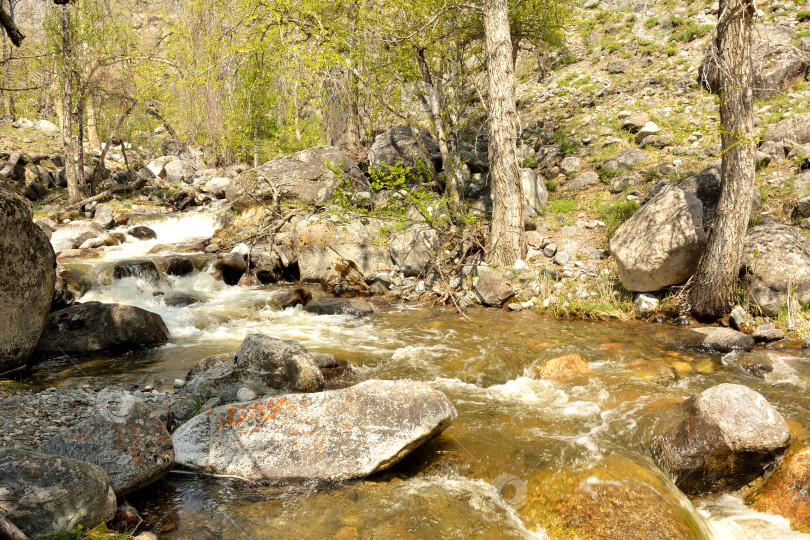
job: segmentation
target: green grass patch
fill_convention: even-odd
[[[810,11],[801,11],[796,14],[796,20],[799,22],[806,22],[810,21]]]
[[[576,200],[568,199],[557,199],[552,201],[549,206],[549,212],[556,215],[564,215],[570,213],[574,211],[578,208],[578,204]]]

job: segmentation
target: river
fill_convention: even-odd
[[[206,355],[235,351],[246,334],[259,333],[298,341],[312,351],[332,353],[356,366],[352,377],[332,387],[374,378],[419,380],[445,393],[458,409],[458,419],[449,429],[388,471],[365,480],[325,490],[299,486],[263,487],[236,480],[173,473],[129,499],[153,525],[167,529],[166,538],[471,538],[547,538],[550,534],[543,517],[559,492],[582,475],[601,468],[613,475],[661,475],[645,457],[647,443],[671,405],[698,391],[723,382],[744,383],[762,394],[784,414],[792,428],[810,425],[810,363],[798,349],[773,350],[774,371],[760,379],[731,372],[722,368],[719,356],[677,350],[675,326],[619,322],[558,321],[528,310],[518,313],[473,308],[467,321],[452,310],[409,304],[386,306],[369,318],[312,315],[299,308],[276,309],[272,298],[293,284],[231,288],[199,270],[184,278],[169,277],[158,286],[133,278],[111,281],[108,274],[117,260],[165,256],[149,253],[153,246],[211,237],[216,226],[212,214],[203,212],[169,216],[143,216],[134,223],[155,229],[158,240],[129,242],[106,250],[103,258],[66,262],[94,285],[78,300],[129,303],[161,314],[173,337],[171,344],[152,350],[79,362],[58,360],[39,365],[31,375],[32,382],[58,386],[78,383],[168,385]],[[697,511],[685,504],[696,537],[738,539],[810,538],[791,530],[787,519],[750,510],[737,494],[690,499]],[[594,373],[585,380],[565,384],[524,377],[524,370],[532,361],[576,352],[586,358]],[[171,290],[193,294],[202,301],[185,307],[167,307],[160,294]],[[674,490],[662,504],[680,505],[681,494]],[[493,487],[499,477],[511,483],[511,491]]]

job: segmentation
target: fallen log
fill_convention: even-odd
[[[134,191],[141,188],[146,182],[146,180],[142,178],[138,178],[138,179],[128,184],[114,187],[106,190],[100,193],[68,206],[58,212],[51,213],[49,217],[57,220],[67,213],[73,210],[77,210],[88,204],[105,199],[116,193],[128,191]]]

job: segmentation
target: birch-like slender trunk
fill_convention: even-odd
[[[508,15],[507,0],[484,0],[484,17],[485,45],[489,91],[488,130],[488,148],[493,207],[493,214],[488,249],[488,259],[495,265],[510,267],[518,259],[526,256],[526,242],[523,219],[522,189],[516,151],[517,121],[514,74]]]
[[[720,78],[720,112],[722,143],[721,192],[714,223],[710,231],[707,246],[698,268],[689,296],[692,314],[701,319],[717,318],[729,312],[736,300],[736,286],[749,219],[755,179],[755,146],[754,139],[751,43],[751,29],[756,10],[753,0],[720,0],[720,18],[716,30],[716,51],[714,60],[718,63]]]

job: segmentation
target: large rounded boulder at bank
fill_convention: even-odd
[[[413,224],[392,236],[389,242],[389,251],[392,259],[406,276],[417,276],[425,273],[432,261],[434,261],[441,244],[441,238],[438,232],[427,224]]]
[[[243,172],[225,188],[226,199],[239,211],[260,201],[269,201],[276,197],[299,200],[311,203],[320,203],[330,200],[338,188],[341,181],[345,179],[347,189],[358,191],[371,191],[371,187],[362,172],[348,155],[336,148],[329,146],[321,146],[303,150],[268,162],[254,169]]]
[[[788,295],[802,307],[810,303],[810,242],[797,228],[777,223],[769,223],[749,229],[745,240],[742,263],[743,280],[747,300],[769,317],[777,317],[781,309],[787,306]]]
[[[240,404],[223,406],[197,416],[181,426],[173,435],[177,464],[193,470],[238,476],[255,481],[337,481],[363,477],[391,466],[423,443],[445,430],[457,417],[456,409],[444,394],[423,384],[407,381],[370,380],[349,388],[312,394],[288,394]]]
[[[88,462],[99,466],[107,472],[116,495],[121,496],[151,484],[169,472],[174,464],[174,452],[171,438],[165,426],[141,400],[123,392],[100,392],[97,401],[98,413],[87,419],[64,430],[45,442],[42,448],[49,453]]]
[[[6,517],[29,537],[41,537],[55,532],[70,531],[79,526],[90,529],[113,517],[116,507],[116,497],[111,487],[107,473],[96,465],[64,457],[22,450],[0,448],[0,504],[6,509]]]
[[[679,488],[688,494],[703,494],[717,491],[736,490],[760,476],[789,447],[791,436],[784,417],[760,394],[743,385],[723,383],[692,396],[682,406],[683,419],[653,438],[652,445],[654,455],[661,467],[672,476]]]
[[[610,242],[611,251],[615,256],[622,285],[628,290],[636,292],[651,292],[686,281],[695,272],[706,243],[707,237],[703,227],[702,204],[698,198],[677,188],[665,187],[619,228]]]
[[[86,302],[51,313],[47,316],[44,330],[35,350],[35,354],[45,356],[59,354],[108,352],[132,350],[162,345],[169,341],[170,334],[160,315],[134,306],[93,302]]]
[[[39,339],[45,324],[45,318],[50,308],[56,276],[55,271],[56,262],[54,252],[45,234],[33,221],[29,205],[25,199],[0,182],[0,312],[4,321],[0,325],[0,373],[19,367],[26,363]]]
[[[380,230],[389,223],[376,219],[370,218],[356,219],[341,223],[336,223],[313,216],[296,224],[294,240],[301,282],[318,282],[328,270],[341,260],[353,261],[362,273],[367,275],[380,271],[390,270],[393,265],[388,249],[379,246]]]

